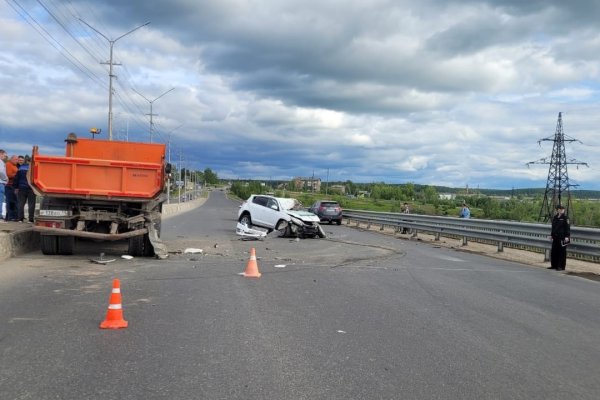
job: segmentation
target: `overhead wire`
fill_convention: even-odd
[[[37,0],[38,3],[59,25],[80,47],[94,59],[97,59],[97,55],[92,54],[92,52],[81,42],[78,39],[71,31],[61,19],[44,4],[41,0]]]
[[[88,68],[74,55],[65,47],[49,32],[16,0],[6,0],[7,4],[29,24],[45,40],[53,47],[70,63],[86,76],[100,85],[105,86],[93,72]]]
[[[98,16],[95,10],[91,5],[90,2],[78,2],[78,7],[88,11],[84,14],[78,11],[78,9],[72,4],[71,0],[65,0],[64,2],[60,0],[60,4],[66,9],[76,22],[77,26],[79,26],[85,34],[85,36],[89,37],[102,54],[106,54],[107,46],[106,41],[95,32],[90,32],[89,27],[81,21],[87,19],[94,21],[94,25],[99,25],[101,31],[109,32],[108,27],[103,23],[103,19]],[[102,56],[97,59],[100,60],[106,57]],[[109,33],[107,36],[112,37]],[[89,16],[91,18],[83,18]]]
[[[105,57],[101,55],[107,53],[107,43],[96,32],[92,32],[82,21],[85,15],[92,16],[92,20],[101,25],[102,18],[99,18],[90,3],[78,3],[77,7],[69,0],[56,2],[55,0],[35,0],[60,28],[96,63],[108,74],[108,67],[101,62]],[[47,29],[29,12],[25,8],[18,0],[6,0],[8,5],[71,64],[84,75],[104,89],[108,89],[108,83],[94,72]],[[147,115],[140,101],[133,96],[134,80],[127,66],[121,65],[124,79],[116,79],[116,86],[121,89],[113,92],[118,104],[124,109],[128,120],[147,134],[149,121],[141,116]],[[159,141],[167,142],[163,133],[163,127],[161,123],[153,123],[155,129],[153,131]],[[85,7],[86,14],[84,15],[79,11],[80,7]],[[177,147],[171,140],[169,144],[172,148]],[[106,27],[103,26],[102,30],[107,31]]]

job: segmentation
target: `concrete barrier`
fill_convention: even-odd
[[[39,234],[32,231],[31,226],[30,225],[25,228],[11,231],[4,231],[0,232],[0,261],[21,254],[40,248],[40,243]]]
[[[198,207],[202,205],[207,199],[206,197],[203,197],[190,201],[179,203],[163,204],[163,208],[162,213],[163,219],[167,219],[172,216],[180,213],[185,212]]]
[[[12,222],[0,224],[0,261],[5,259],[32,251],[40,248],[40,238],[38,232],[33,232],[30,224],[26,224]],[[207,199],[205,196],[197,199],[183,203],[163,204],[163,219],[167,219],[175,215],[185,212],[202,205]]]

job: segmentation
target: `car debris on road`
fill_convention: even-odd
[[[202,249],[194,248],[187,248],[184,250],[184,254],[199,254],[203,253],[203,251]]]
[[[90,261],[97,264],[101,264],[106,265],[104,264],[110,263],[116,261],[116,259],[108,259],[104,258],[105,254],[106,253],[100,253],[100,257],[97,259],[90,259]]]
[[[239,222],[238,221],[236,229],[236,234],[244,237],[244,239],[256,239],[260,240],[265,238],[267,235],[266,231],[250,228],[246,225]]]

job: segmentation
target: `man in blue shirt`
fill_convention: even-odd
[[[470,218],[470,210],[465,202],[463,205],[459,215],[460,218],[464,218],[466,219]]]
[[[24,212],[26,202],[28,206],[28,223],[34,223],[34,215],[36,199],[36,196],[29,184],[27,178],[27,173],[29,169],[29,165],[27,162],[21,163],[21,157],[19,157],[19,163],[20,165],[16,175],[13,181],[13,185],[18,202],[18,221],[24,222],[25,217]]]

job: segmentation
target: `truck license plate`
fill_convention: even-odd
[[[41,216],[62,217],[71,216],[71,211],[69,210],[40,210],[39,213],[40,217]]]

